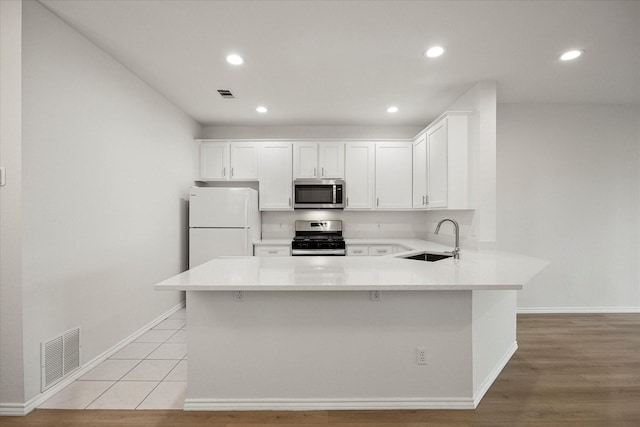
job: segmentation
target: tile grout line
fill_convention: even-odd
[[[136,406],[134,410],[139,410],[138,408],[142,405],[147,398],[155,391],[164,380],[178,365],[181,359],[180,359],[173,368],[166,373],[165,375],[157,384]],[[184,326],[180,329],[178,329],[160,344],[166,344],[168,341],[170,339],[180,331]],[[146,359],[146,358],[142,360],[160,360],[158,359]],[[170,360],[176,360],[174,359],[167,359]]]
[[[178,365],[180,361],[181,360],[178,360],[175,366],[170,370],[165,375],[151,391],[144,397],[136,407],[135,410],[139,410],[138,409],[144,402],[159,386],[159,385],[163,383],[166,378]],[[174,359],[167,359],[170,360],[176,360]]]

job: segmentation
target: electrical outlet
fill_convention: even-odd
[[[424,365],[428,364],[427,353],[427,351],[425,347],[417,347],[416,350],[416,361],[418,365]]]
[[[244,302],[245,300],[245,292],[243,291],[235,291],[235,301],[238,302]]]
[[[370,292],[371,300],[374,301],[379,301],[382,299],[382,295],[380,290],[373,290]]]

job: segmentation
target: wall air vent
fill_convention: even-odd
[[[222,97],[226,99],[234,99],[235,97],[231,90],[221,89],[217,90],[217,91],[221,96]]]
[[[61,380],[67,375],[80,367],[80,328],[78,327],[58,336],[41,343],[41,366],[42,370],[41,383],[41,391],[43,392]]]

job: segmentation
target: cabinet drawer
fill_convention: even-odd
[[[391,245],[387,246],[386,245],[384,246],[370,246],[369,249],[369,255],[372,256],[379,256],[391,254],[393,253],[393,248]]]
[[[368,256],[369,254],[369,247],[367,246],[348,246],[347,249],[347,256]]]
[[[254,251],[255,256],[267,257],[282,256],[290,256],[290,247],[286,246],[257,246]]]

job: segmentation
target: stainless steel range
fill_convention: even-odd
[[[342,256],[346,254],[344,239],[342,235],[342,221],[338,220],[314,220],[310,221],[302,220],[297,220],[295,223],[295,236],[292,243],[292,256],[315,256],[319,255]]]

